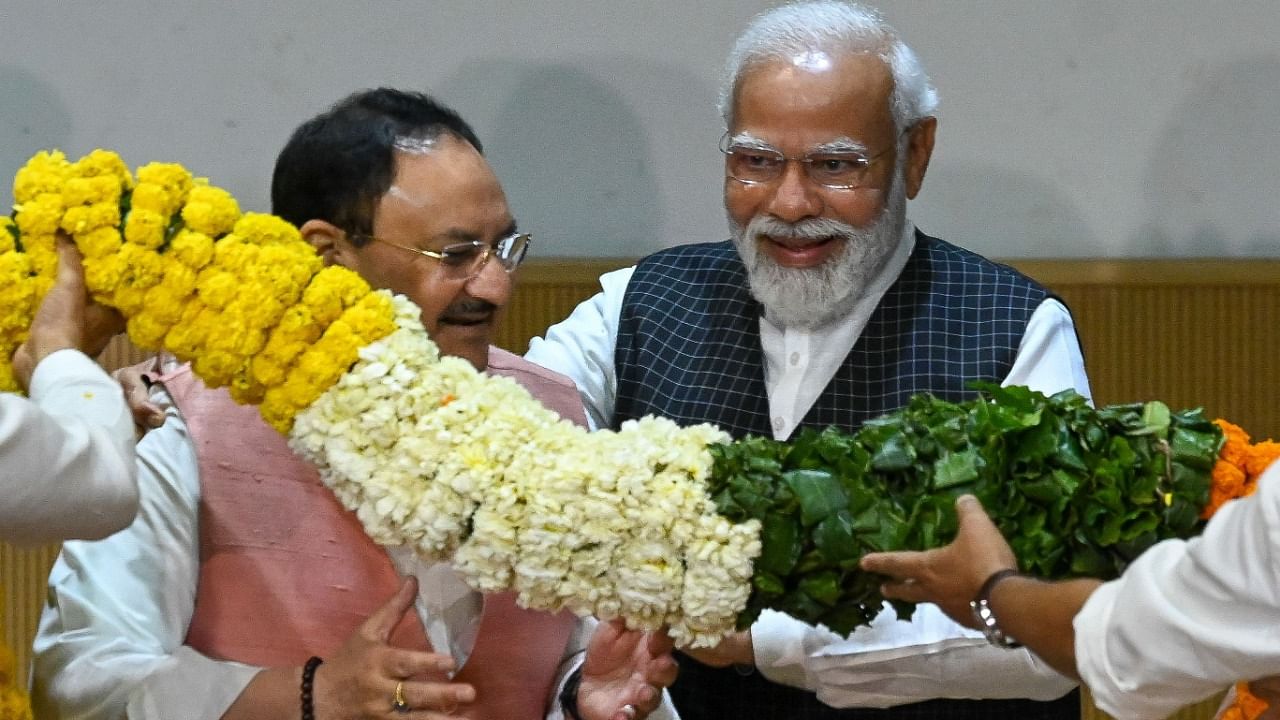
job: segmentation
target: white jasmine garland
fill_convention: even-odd
[[[735,525],[717,514],[705,483],[713,462],[707,446],[730,441],[728,436],[710,424],[681,428],[667,419],[649,418],[626,423],[619,432],[589,432],[556,416],[511,379],[479,374],[464,359],[441,357],[420,323],[418,308],[402,297],[395,297],[397,331],[361,349],[357,364],[295,419],[289,444],[319,468],[322,479],[361,521],[370,537],[384,545],[411,545],[425,560],[450,560],[472,586],[484,592],[515,590],[522,606],[625,619],[631,628],[656,629],[666,625],[677,645],[709,647],[730,631],[749,598],[752,563],[761,550],[758,521]]]

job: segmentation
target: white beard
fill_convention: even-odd
[[[902,173],[900,167],[894,174],[888,200],[880,215],[870,227],[858,228],[834,219],[817,218],[788,223],[763,214],[755,216],[744,230],[730,219],[733,240],[747,270],[751,293],[764,307],[768,319],[777,326],[809,329],[821,326],[850,312],[860,298],[870,280],[880,271],[899,243],[905,222],[906,198]],[[831,237],[841,245],[827,261],[816,267],[796,268],[779,265],[760,248],[759,235],[781,238],[819,239]]]

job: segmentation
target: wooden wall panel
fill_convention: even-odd
[[[1177,261],[1041,260],[1012,263],[1057,292],[1073,309],[1096,401],[1101,404],[1162,399],[1175,408],[1202,406],[1214,415],[1233,419],[1257,438],[1280,436],[1280,411],[1271,385],[1280,361],[1280,260],[1187,260]],[[494,342],[518,354],[526,348],[528,340],[567,315],[581,301],[599,291],[597,279],[603,272],[628,265],[628,260],[561,260],[531,261],[522,271],[516,300],[501,321]],[[57,548],[17,549],[0,543],[0,585],[5,597],[1,640],[13,647],[21,664],[27,663],[47,576]],[[145,355],[118,341],[103,354],[102,363],[111,368],[140,361]],[[1175,715],[1176,720],[1200,720],[1211,717],[1216,703],[1208,701]],[[1083,714],[1084,720],[1100,720],[1108,716],[1090,707]]]

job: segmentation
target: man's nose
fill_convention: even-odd
[[[787,222],[793,222],[820,215],[823,208],[821,190],[815,182],[809,178],[804,163],[788,160],[781,175],[774,183],[766,209],[774,217]]]
[[[465,290],[468,295],[474,298],[487,301],[500,308],[504,307],[508,302],[513,284],[513,278],[500,261],[491,253],[477,273],[466,282]]]

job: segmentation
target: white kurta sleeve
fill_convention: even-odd
[[[101,538],[126,526],[136,514],[138,498],[135,479],[133,423],[119,386],[93,361],[78,350],[68,349],[49,354],[34,370],[29,400],[10,394],[0,395],[0,498],[0,539],[26,544],[54,542],[70,538]]]
[[[619,320],[625,291],[634,271],[634,267],[608,273],[600,277],[601,292],[580,304],[567,319],[549,328],[545,337],[532,339],[525,359],[569,377],[576,384],[583,399],[590,427],[594,429],[610,427],[613,419],[617,388],[615,368],[615,354]]]
[[[199,497],[198,465],[185,424],[159,385],[151,398],[166,409],[166,424],[148,434],[138,446],[139,512],[134,524],[100,542],[67,542],[51,573],[47,600],[34,644],[33,695],[37,717],[52,720],[117,720],[127,715],[132,720],[217,720],[258,670],[230,663],[216,663],[182,646],[193,611],[199,564],[197,516]]]
[[[1047,298],[1033,313],[1028,322],[1013,366],[1001,385],[1024,385],[1047,395],[1051,395],[1065,389],[1072,389],[1091,400],[1091,390],[1085,371],[1083,354],[1070,313],[1061,302]]]
[[[1280,466],[1277,462],[1261,478],[1256,496],[1225,504],[1211,520],[1202,536],[1186,542],[1173,540],[1160,543],[1136,559],[1119,579],[1099,586],[1074,620],[1076,661],[1081,676],[1100,708],[1118,717],[1158,720],[1237,681],[1255,679],[1280,673]]]

